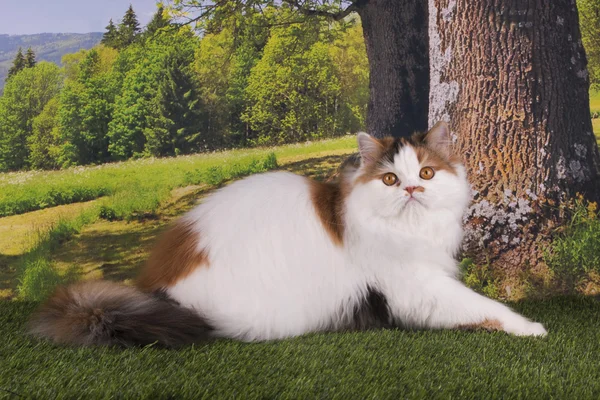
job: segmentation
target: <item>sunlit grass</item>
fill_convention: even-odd
[[[595,118],[597,119],[592,119],[592,123],[593,131],[595,135],[597,141],[600,145],[600,118]]]
[[[590,95],[590,110],[592,114],[600,114],[600,91],[598,91],[590,90],[589,97]]]
[[[58,171],[32,171],[0,174],[0,217],[17,214],[58,205],[89,200],[130,190],[139,186],[159,188],[167,190],[187,184],[187,176],[197,170],[245,164],[274,152],[279,161],[305,154],[316,154],[323,152],[356,148],[354,136],[350,135],[342,138],[270,148],[247,149],[160,159],[152,158],[88,167],[79,167]]]

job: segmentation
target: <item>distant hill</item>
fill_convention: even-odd
[[[80,34],[72,33],[44,33],[28,35],[12,35],[0,34],[0,91],[3,86],[6,76],[19,47],[23,47],[24,53],[28,47],[32,47],[36,55],[37,61],[48,61],[60,64],[61,59],[64,54],[73,53],[81,49],[89,49],[99,43],[102,37],[102,33],[98,32]]]

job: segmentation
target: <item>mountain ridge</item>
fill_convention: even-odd
[[[90,32],[88,33],[44,33],[20,35],[4,34],[0,33],[0,91],[4,85],[8,71],[17,52],[20,46],[25,51],[30,46],[35,53],[37,61],[47,61],[59,64],[63,55],[76,52],[82,49],[90,49],[99,43],[103,34],[102,32]]]

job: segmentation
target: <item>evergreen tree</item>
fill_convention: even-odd
[[[165,14],[164,6],[161,4],[159,4],[156,12],[151,20],[146,27],[145,32],[145,37],[150,37],[156,33],[157,31],[170,25],[170,20]]]
[[[123,18],[120,24],[118,29],[119,43],[119,47],[123,48],[128,46],[134,42],[141,29],[138,22],[137,17],[131,5],[130,5]]]
[[[13,64],[11,68],[9,69],[7,78],[5,79],[7,80],[17,73],[22,70],[26,67],[26,61],[24,56],[22,52],[22,48],[19,48],[14,60],[13,59]]]
[[[172,52],[165,58],[161,69],[163,73],[158,84],[158,90],[155,100],[159,112],[149,124],[150,128],[144,131],[147,140],[146,149],[150,154],[158,156],[175,155],[197,152],[209,147],[213,141],[206,134],[202,134],[205,119],[197,88],[197,83],[190,67],[190,62],[184,53],[178,52]]]
[[[106,31],[103,35],[101,43],[109,47],[114,48],[118,48],[119,44],[119,33],[115,24],[114,24],[112,19],[110,19],[109,24],[105,27]]]
[[[29,47],[26,53],[25,58],[25,68],[33,68],[36,64],[36,57],[34,52],[31,47]]]

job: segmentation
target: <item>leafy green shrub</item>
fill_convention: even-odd
[[[99,216],[101,218],[110,221],[118,220],[117,214],[115,210],[108,205],[103,205],[100,207]]]
[[[570,222],[554,239],[544,254],[545,261],[550,269],[555,273],[555,277],[569,290],[575,289],[577,285],[591,273],[600,274],[600,216],[597,210],[597,203],[586,202],[580,195],[573,203],[571,210],[572,214]]]
[[[26,268],[18,286],[19,295],[21,298],[33,301],[40,301],[46,298],[56,287],[64,282],[61,276],[52,266],[51,262],[47,259],[39,257],[30,261]]]
[[[213,166],[204,171],[202,181],[210,185],[218,185],[222,183],[225,179],[224,168],[220,166]]]
[[[477,265],[471,258],[465,258],[460,262],[459,266],[463,281],[470,288],[491,298],[499,298],[498,280],[492,275],[488,265]]]
[[[270,152],[264,160],[263,163],[263,169],[266,170],[270,170],[275,169],[278,167],[277,158],[274,152]]]

